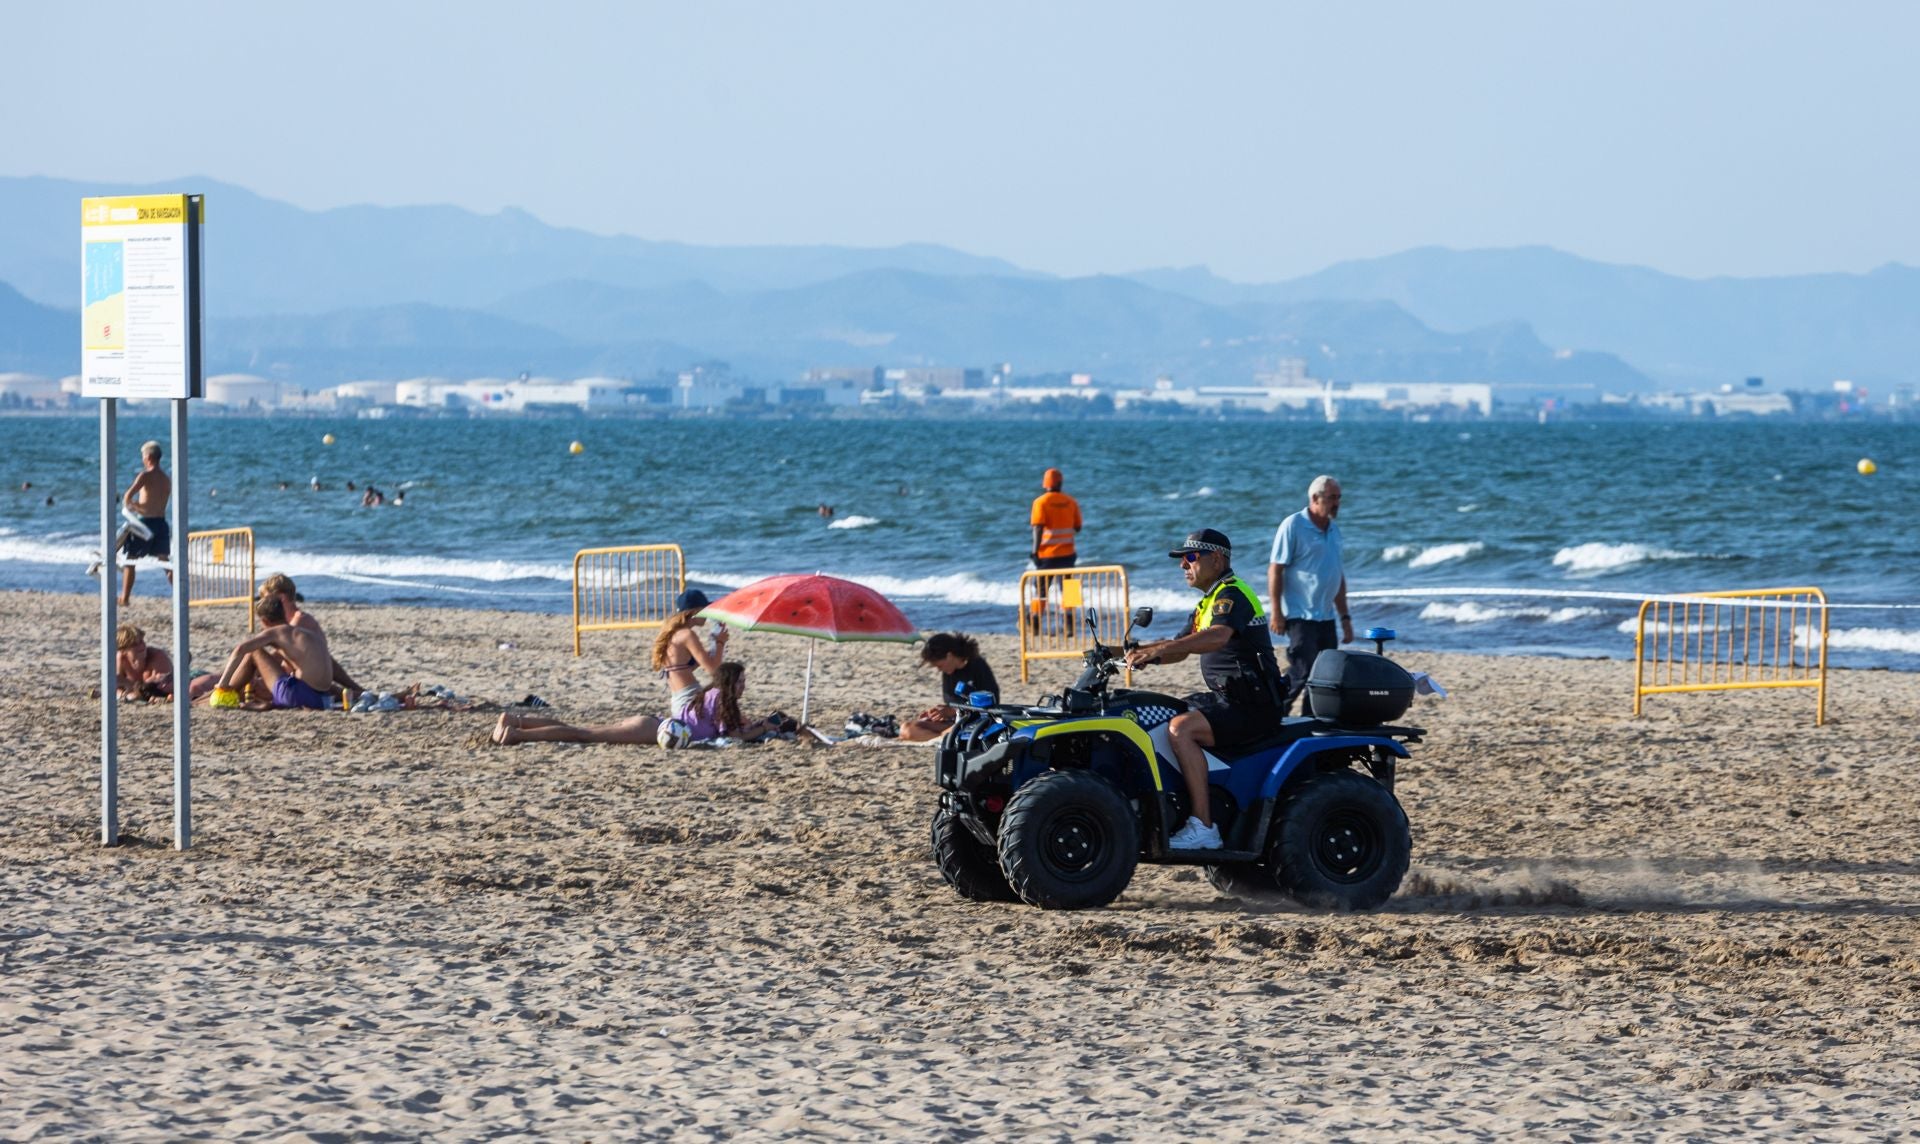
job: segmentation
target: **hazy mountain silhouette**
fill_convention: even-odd
[[[1505,320],[1526,320],[1551,347],[1571,349],[1605,349],[1660,380],[1697,386],[1761,375],[1780,385],[1823,387],[1837,377],[1868,384],[1913,381],[1920,352],[1920,270],[1892,264],[1866,274],[1826,274],[1757,278],[1686,279],[1648,269],[1590,261],[1545,247],[1459,251],[1428,246],[1380,258],[1343,262],[1312,275],[1282,283],[1249,285],[1225,281],[1200,268],[1146,271],[1129,278],[1218,305],[1322,299],[1389,300],[1436,329],[1472,329]]]
[[[80,320],[77,310],[65,311],[33,302],[6,283],[0,281],[0,372],[22,372],[58,377],[78,372]]]
[[[0,232],[0,277],[36,301],[59,306],[77,305],[79,200],[92,195],[188,192],[206,193],[210,316],[321,312],[350,307],[419,302],[454,307],[487,305],[510,293],[549,281],[582,278],[644,288],[695,279],[722,289],[759,290],[824,281],[869,268],[896,267],[937,274],[1028,275],[1011,263],[926,244],[870,249],[832,246],[704,246],[613,236],[551,226],[518,209],[487,216],[451,206],[354,207],[312,212],[210,179],[187,178],[151,185],[100,184],[38,177],[0,179],[0,216],[10,221]]]
[[[1635,389],[1658,383],[1711,384],[1759,374],[1780,385],[1820,385],[1842,376],[1870,386],[1908,380],[1920,349],[1920,270],[1892,265],[1869,274],[1697,280],[1594,262],[1545,248],[1463,251],[1429,248],[1336,265],[1307,277],[1271,284],[1230,283],[1200,268],[1147,271],[1121,277],[1059,279],[943,247],[712,247],[605,236],[547,225],[518,210],[482,215],[453,207],[356,207],[311,212],[203,178],[139,188],[40,178],[0,178],[0,277],[26,297],[9,299],[0,365],[49,372],[72,328],[47,336],[50,311],[18,309],[29,300],[65,311],[77,303],[77,201],[85,195],[190,188],[208,193],[210,362],[268,362],[330,378],[348,372],[501,372],[500,361],[562,373],[593,362],[619,373],[716,355],[775,381],[808,364],[1014,363],[1017,371],[1086,370],[1128,384],[1165,372],[1193,382],[1241,383],[1282,356],[1305,357],[1313,374],[1340,380],[1488,380]]]

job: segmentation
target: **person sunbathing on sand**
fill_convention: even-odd
[[[324,635],[290,625],[278,596],[267,596],[255,602],[255,616],[263,623],[263,630],[238,643],[214,687],[212,703],[217,706],[240,706],[237,695],[257,679],[266,684],[271,702],[244,704],[252,709],[325,708],[327,694],[333,687],[331,656]],[[222,695],[234,697],[233,702],[221,703]]]
[[[172,697],[173,692],[173,664],[167,652],[148,646],[142,629],[131,623],[123,623],[116,629],[116,688],[121,698],[133,701],[159,702]]]
[[[738,703],[745,693],[745,666],[730,660],[719,665],[716,683],[701,690],[678,718],[691,742],[709,741],[723,736],[753,742],[798,726],[779,713],[749,723],[743,718]],[[494,726],[492,741],[502,746],[526,742],[569,742],[677,746],[680,739],[670,733],[663,738],[660,727],[670,721],[644,715],[609,724],[577,726],[546,717],[505,711]]]

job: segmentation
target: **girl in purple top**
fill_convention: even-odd
[[[756,741],[785,729],[785,720],[777,715],[748,723],[742,715],[738,704],[745,693],[745,668],[739,662],[727,661],[720,666],[715,683],[710,685],[673,715],[688,727],[692,741],[705,741],[725,736],[746,741]]]

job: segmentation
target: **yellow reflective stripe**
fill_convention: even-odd
[[[1036,730],[1033,737],[1037,740],[1058,735],[1092,731],[1108,731],[1120,733],[1139,749],[1147,761],[1156,792],[1164,789],[1155,751],[1150,738],[1138,724],[1126,719],[1103,718],[1077,720],[1055,723]],[[1016,724],[1022,726],[1033,724]]]
[[[1252,605],[1255,620],[1264,618],[1266,614],[1258,596],[1236,575],[1230,575],[1217,582],[1203,597],[1196,609],[1193,623],[1195,632],[1203,630],[1211,625],[1213,610],[1212,606],[1220,593],[1230,587],[1237,589]]]

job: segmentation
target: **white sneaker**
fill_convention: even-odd
[[[1197,818],[1190,816],[1180,830],[1171,837],[1168,844],[1170,849],[1181,850],[1198,850],[1221,849],[1223,844],[1217,826],[1201,824]]]

